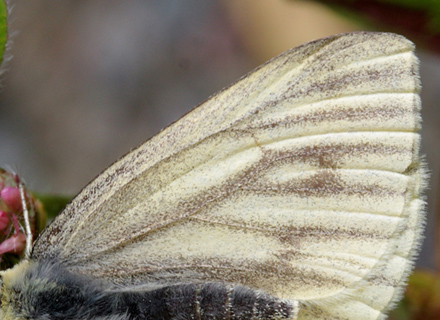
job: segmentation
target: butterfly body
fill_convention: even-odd
[[[99,319],[138,320],[146,319],[167,320],[175,319],[228,320],[265,319],[270,320],[293,319],[296,305],[293,301],[283,301],[263,293],[239,285],[233,286],[220,283],[189,283],[155,289],[138,287],[121,288],[71,273],[60,265],[51,261],[34,262],[27,261],[6,272],[3,279],[4,283],[2,289],[2,320],[29,319],[64,319],[95,320]]]
[[[132,312],[149,315],[162,312],[164,304],[180,312],[168,319],[230,319],[250,311],[258,319],[287,318],[303,320],[384,320],[388,311],[400,297],[422,238],[424,201],[421,195],[426,179],[419,155],[420,108],[418,63],[412,43],[397,34],[359,32],[340,35],[318,40],[290,50],[268,62],[211,98],[112,165],[81,191],[35,241],[30,260],[3,274],[1,319],[21,320],[11,305],[20,306],[21,310],[64,310],[70,299],[57,305],[40,305],[16,295],[13,282],[29,297],[37,291],[50,289],[42,279],[49,277],[55,289],[67,279],[75,279],[81,298],[76,303],[89,319],[125,320]],[[39,270],[36,290],[28,291],[26,275]],[[32,318],[28,313],[30,319],[55,320],[57,315]],[[177,307],[170,302],[177,294]],[[204,312],[213,307],[210,317]]]

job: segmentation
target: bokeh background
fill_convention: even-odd
[[[0,166],[15,170],[24,178],[29,188],[36,191],[73,195],[111,163],[220,89],[263,62],[289,48],[311,40],[337,33],[367,29],[313,1],[263,0],[163,0],[159,1],[135,0],[126,1],[108,0],[65,0],[61,1],[41,0],[15,0],[10,29],[15,30],[11,52],[13,56],[3,76],[0,98]],[[427,236],[418,265],[423,268],[435,268],[435,232],[440,158],[440,56],[420,49],[423,109],[423,148],[431,173],[430,187],[428,191],[428,211]]]

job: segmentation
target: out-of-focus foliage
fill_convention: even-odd
[[[410,276],[404,299],[399,304],[397,308],[390,315],[390,320],[429,320],[440,319],[440,274],[426,271],[419,271],[421,270],[415,272]]]
[[[0,1],[0,64],[3,62],[4,58],[4,54],[6,46],[7,38],[8,38],[7,31],[7,9],[5,1],[1,0]]]
[[[344,14],[348,14],[359,22],[369,24],[371,27],[384,29],[402,34],[421,45],[430,50],[440,53],[440,0],[317,0]]]
[[[51,221],[62,210],[71,199],[71,197],[59,195],[51,194],[46,194],[34,193],[34,196],[43,204],[44,208],[44,210],[47,221]],[[46,225],[41,226],[44,228],[45,226]],[[42,229],[39,230],[42,231]]]

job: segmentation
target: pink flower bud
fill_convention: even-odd
[[[0,196],[3,200],[7,206],[15,212],[19,212],[22,208],[21,203],[21,198],[19,189],[15,187],[5,187],[0,191]]]
[[[10,220],[8,214],[5,212],[0,210],[0,231],[4,230],[9,224]]]
[[[18,254],[22,252],[25,246],[26,242],[26,236],[22,233],[20,232],[16,235],[14,235],[4,241],[0,244],[0,254],[3,254],[8,252],[16,254]]]

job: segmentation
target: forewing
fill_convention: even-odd
[[[56,258],[75,272],[106,279],[121,286],[136,285],[149,288],[187,281],[218,281],[238,283],[263,290],[278,297],[300,300],[300,319],[328,319],[332,318],[379,319],[398,296],[412,264],[411,260],[419,243],[422,222],[420,193],[422,177],[419,155],[419,85],[417,60],[414,55],[412,43],[397,35],[378,33],[351,33],[315,41],[291,50],[268,62],[210,99],[111,166],[86,187],[78,195],[43,233],[35,244],[32,258],[37,259]]]

